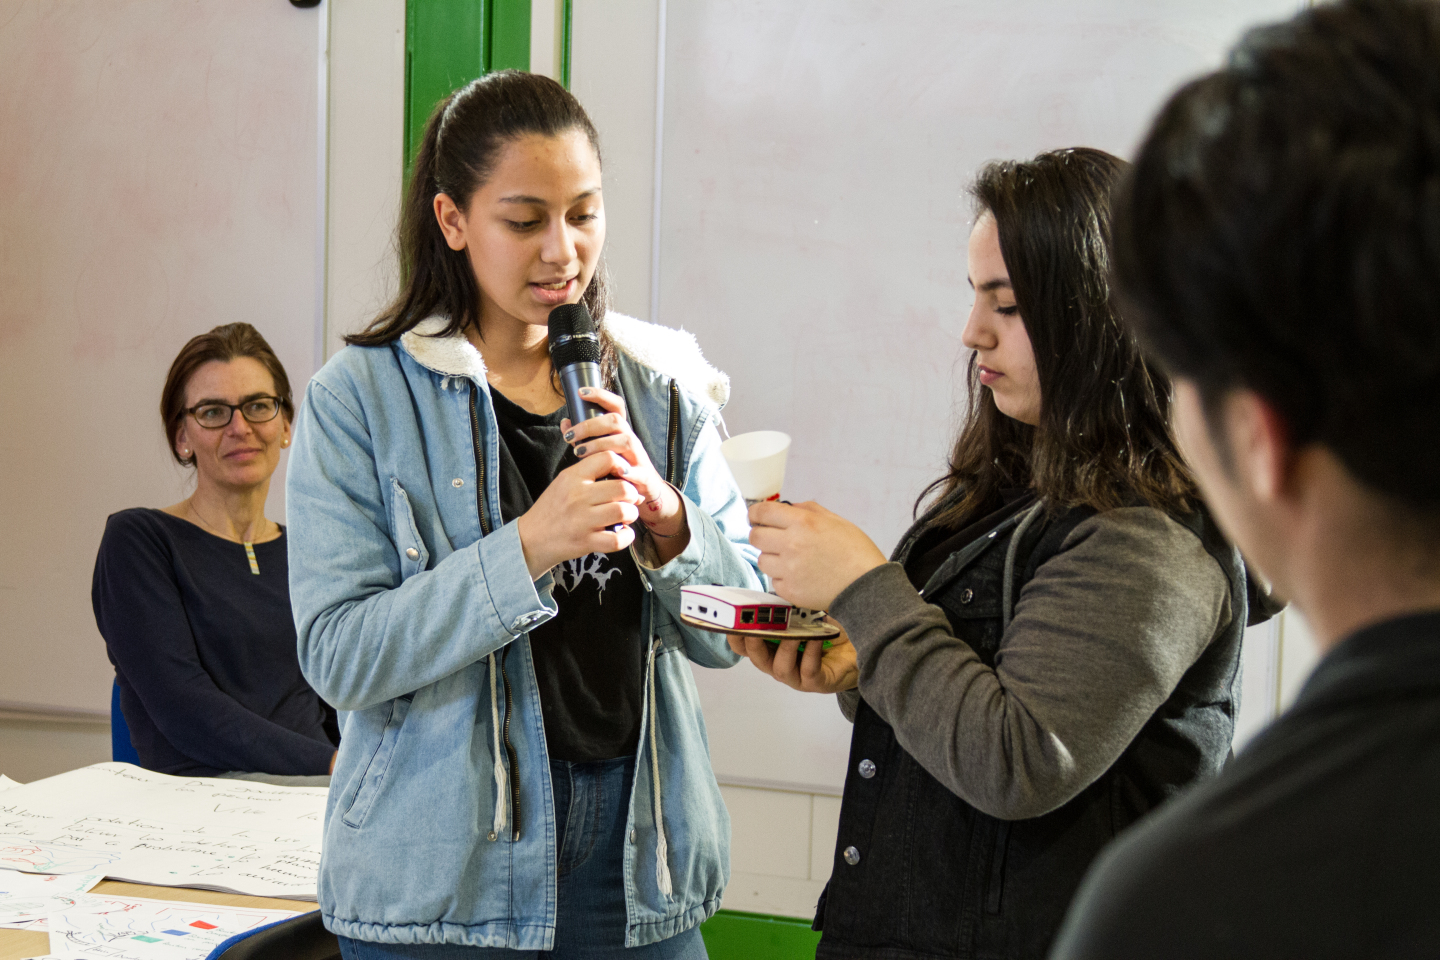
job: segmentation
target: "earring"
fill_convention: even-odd
[[[282,447],[288,447],[290,443],[290,439],[288,438],[283,439],[281,443]]]
[[[182,447],[181,452],[182,459],[189,458],[190,454],[190,449]]]

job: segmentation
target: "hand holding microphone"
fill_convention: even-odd
[[[528,564],[535,578],[559,562],[597,552],[613,552],[629,546],[635,535],[628,525],[640,519],[655,537],[661,563],[669,560],[688,544],[684,505],[676,491],[658,474],[626,417],[623,399],[602,387],[598,333],[586,307],[580,303],[557,306],[549,316],[549,347],[552,366],[559,377],[569,416],[561,425],[581,462],[561,472],[522,520],[528,522],[520,530]],[[550,546],[532,551],[527,532],[536,533],[535,543]],[[573,530],[578,518],[581,536]]]

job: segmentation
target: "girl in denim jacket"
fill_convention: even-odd
[[[719,668],[737,661],[721,637],[684,628],[678,614],[680,587],[692,583],[760,587],[743,501],[723,461],[714,422],[728,394],[728,379],[707,364],[689,335],[607,313],[602,251],[605,229],[597,132],[576,100],[551,79],[504,70],[476,81],[442,102],[428,122],[399,226],[403,289],[394,304],[322,369],[308,387],[289,470],[290,570],[302,668],[315,689],[342,711],[343,738],[327,810],[319,903],[346,957],[704,957],[697,925],[717,909],[728,874],[729,823],[715,782],[688,660]],[[606,388],[590,391],[604,415],[571,425],[547,351],[547,315],[558,304],[584,302],[599,324]]]

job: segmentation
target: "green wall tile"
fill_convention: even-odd
[[[799,919],[725,910],[720,910],[700,927],[710,960],[813,960],[821,933],[811,930],[809,921]]]

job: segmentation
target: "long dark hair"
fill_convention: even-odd
[[[1355,0],[1317,5],[1286,22],[1257,27],[1242,38],[1224,68],[1189,83],[1164,106],[1138,151],[1136,166],[1116,197],[1116,273],[1128,314],[1145,346],[1176,376],[1195,383],[1215,438],[1225,437],[1219,404],[1232,389],[1254,391],[1277,411],[1296,450],[1315,443],[1327,449],[1399,519],[1393,525],[1440,557],[1440,161],[1440,6],[1434,2]]]
[[[171,454],[182,466],[195,466],[195,456],[181,457],[175,449],[176,437],[186,413],[185,407],[186,391],[190,379],[201,366],[212,361],[226,362],[247,356],[261,363],[271,375],[280,404],[287,422],[293,422],[294,411],[292,388],[285,370],[278,357],[263,336],[249,323],[237,322],[219,326],[188,341],[173,360],[163,387],[160,402],[160,412]]]
[[[468,209],[471,198],[490,176],[503,146],[517,138],[532,134],[553,137],[576,130],[584,134],[600,158],[599,134],[577,99],[551,78],[514,70],[501,70],[479,78],[438,103],[427,122],[401,212],[397,236],[403,285],[398,295],[364,331],[344,338],[351,345],[380,346],[394,341],[431,315],[445,315],[449,324],[436,336],[454,336],[479,321],[480,293],[466,252],[449,249],[432,208],[436,194],[446,193],[462,211]],[[603,257],[581,299],[599,327],[609,306]],[[609,368],[613,350],[601,326],[602,359]]]
[[[1175,513],[1192,509],[1194,482],[1176,447],[1169,424],[1170,385],[1165,376],[1146,362],[1134,337],[1122,323],[1110,290],[1110,195],[1127,164],[1100,149],[1076,148],[1040,154],[1032,160],[993,162],[982,169],[970,190],[979,214],[989,213],[996,218],[1001,251],[1034,353],[1041,398],[1039,425],[1032,428],[1001,413],[978,378],[974,355],[968,367],[969,414],[952,451],[948,474],[927,488],[921,499],[937,490],[935,522],[954,525],[995,501],[1004,488],[1030,487],[1054,508],[1085,505],[1103,510],[1138,501]]]

